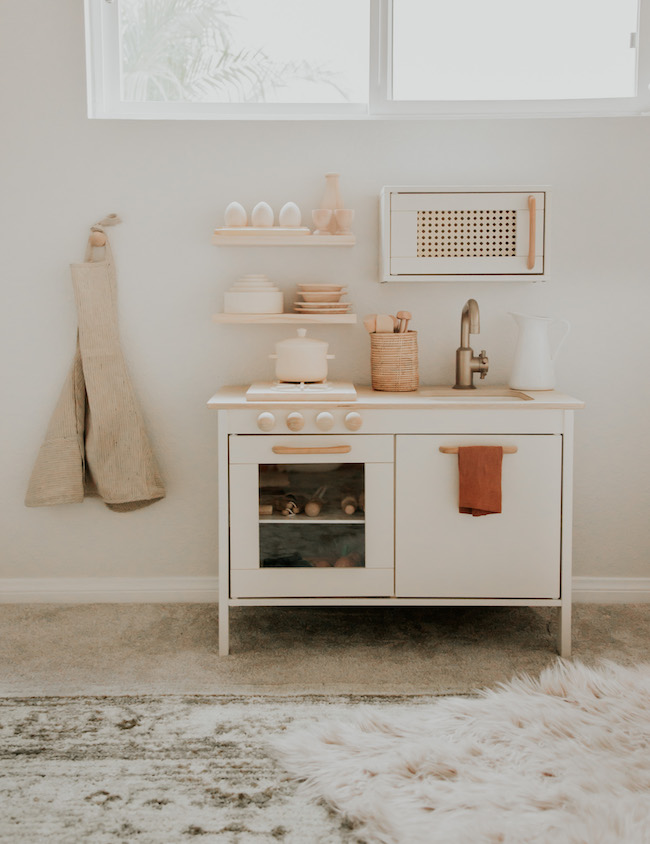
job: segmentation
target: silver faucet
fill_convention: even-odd
[[[461,318],[461,331],[460,346],[456,352],[456,382],[453,389],[475,389],[473,382],[474,373],[479,372],[481,380],[485,378],[489,367],[489,362],[485,350],[481,350],[480,355],[476,357],[469,343],[469,334],[480,334],[480,321],[478,303],[473,299],[469,299],[463,307]]]

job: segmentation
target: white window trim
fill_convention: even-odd
[[[91,118],[152,119],[302,120],[343,119],[357,120],[586,117],[621,116],[650,116],[650,0],[640,0],[637,27],[637,97],[552,100],[446,101],[404,102],[391,100],[392,10],[393,0],[370,0],[369,104],[197,104],[168,102],[128,103],[120,101],[119,78],[118,0],[85,0],[86,44],[88,83],[88,113]]]

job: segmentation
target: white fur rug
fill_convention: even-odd
[[[287,733],[274,743],[284,765],[309,797],[323,799],[349,818],[361,839],[372,844],[613,844],[648,844],[650,840],[650,664],[628,669],[607,662],[595,670],[579,664],[559,662],[535,679],[526,676],[470,699],[455,697],[397,714],[367,709],[350,711],[348,718],[322,721]]]

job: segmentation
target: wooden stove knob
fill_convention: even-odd
[[[316,424],[319,429],[325,431],[331,430],[334,425],[334,417],[331,413],[327,411],[319,412],[316,418]]]
[[[304,418],[301,413],[296,411],[288,414],[286,421],[287,426],[290,430],[295,432],[299,431],[303,428],[304,424]]]
[[[361,415],[357,412],[349,412],[345,417],[344,423],[347,428],[352,431],[356,431],[360,429],[363,423]]]
[[[273,429],[275,422],[275,416],[269,411],[260,413],[257,419],[257,425],[260,430],[267,432]]]

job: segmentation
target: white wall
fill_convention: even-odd
[[[419,331],[422,383],[452,383],[461,307],[469,296],[477,297],[481,310],[480,344],[490,355],[489,384],[506,381],[516,336],[508,310],[563,315],[574,325],[557,367],[559,389],[587,400],[576,421],[575,574],[640,578],[650,574],[649,390],[646,352],[650,307],[648,224],[650,218],[649,119],[424,122],[99,122],[86,119],[82,2],[78,0],[6,2],[2,2],[1,44],[0,262],[2,285],[2,440],[0,577],[204,576],[216,573],[216,418],[204,405],[219,385],[270,377],[272,344],[288,333],[286,327],[220,327],[210,323],[224,290],[239,273],[265,272],[290,292],[297,281],[345,281],[358,314],[408,308]],[[73,354],[76,322],[68,263],[82,259],[88,227],[107,212],[119,212],[125,223],[111,233],[118,271],[121,332],[132,375],[168,485],[168,498],[134,514],[114,514],[98,502],[30,510],[22,505],[28,476]],[[378,194],[383,184],[550,184],[553,188],[553,278],[546,284],[378,284]],[[217,249],[209,243],[227,202],[237,199],[249,208],[263,198],[275,207],[292,198],[307,212],[319,203],[325,171],[340,171],[343,197],[356,212],[357,247],[337,250]],[[318,333],[332,344],[331,376],[369,382],[369,341],[361,325],[324,327]]]

